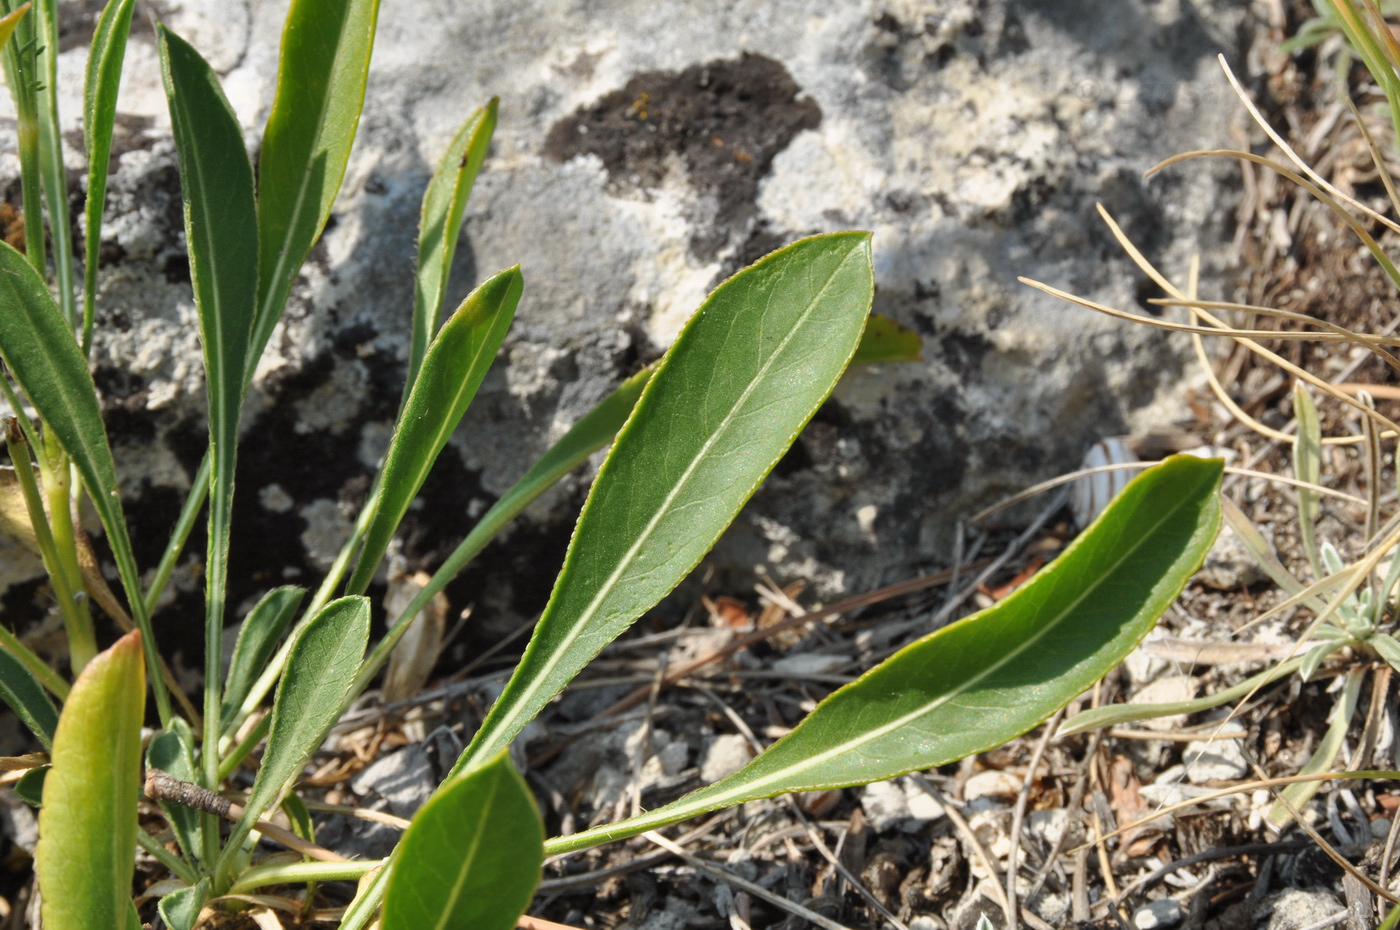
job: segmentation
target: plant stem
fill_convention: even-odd
[[[207,497],[212,460],[207,451],[197,472],[154,576],[144,596],[147,613],[153,614],[166,585],[196,523],[202,507]]]
[[[339,863],[313,862],[300,862],[252,867],[241,874],[238,880],[228,890],[228,894],[245,894],[269,885],[335,880],[356,881],[371,871],[384,865],[386,860],[368,860]]]

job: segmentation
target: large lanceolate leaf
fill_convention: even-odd
[[[601,469],[582,512],[554,590],[519,666],[455,771],[495,756],[595,654],[664,596],[700,561],[831,391],[859,343],[874,291],[868,233],[841,233],[809,238],[777,251],[724,282],[704,302],[660,363]]]
[[[437,334],[423,360],[387,452],[374,511],[356,567],[346,589],[351,593],[362,593],[368,585],[392,537],[436,459],[460,421],[495,358],[510,325],[524,285],[518,267],[494,275],[470,294]]]
[[[498,100],[494,99],[471,115],[459,129],[441,160],[425,192],[420,219],[415,301],[406,384],[413,385],[425,353],[438,327],[446,288],[468,198],[488,149],[497,118]]]
[[[268,809],[288,782],[295,778],[339,712],[340,706],[353,681],[368,640],[370,617],[369,601],[362,597],[345,597],[328,604],[302,628],[289,651],[287,662],[275,695],[266,749],[243,815],[226,845],[225,859],[233,852],[254,822]]]
[[[777,794],[866,783],[948,763],[1002,744],[1037,725],[1118,664],[1147,633],[1203,561],[1219,529],[1221,461],[1177,456],[1139,476],[1057,560],[1003,602],[918,640],[821,703],[797,728],[736,774],[640,817],[549,842],[549,854],[631,835],[707,811]]]
[[[141,769],[141,726],[144,713],[145,685],[140,631],[133,631],[88,664],[74,685],[59,722],[53,743],[52,764],[44,785],[44,805],[40,813],[36,869],[42,897],[42,921],[46,930],[83,930],[126,926],[131,903]]]
[[[275,96],[264,135],[259,164],[258,209],[260,260],[258,306],[247,373],[248,380],[282,312],[294,278],[325,225],[342,180],[362,109],[379,0],[293,0],[284,27]]]
[[[83,346],[90,345],[94,303],[97,286],[98,258],[120,77],[136,0],[110,0],[100,15],[94,32],[87,65],[84,89],[84,138],[88,159],[88,187],[85,206],[85,244]]]
[[[504,751],[482,767],[471,771],[439,792],[418,812],[400,844],[386,894],[382,920],[384,930],[451,930],[458,927],[474,930],[509,930],[515,926],[539,882],[543,857],[543,829],[539,812],[523,779],[514,769]]]
[[[162,25],[158,29],[163,76],[179,160],[185,224],[194,294],[199,318],[208,397],[211,468],[208,547],[206,562],[205,672],[205,744],[216,745],[220,734],[220,660],[238,427],[257,290],[258,240],[252,169],[243,144],[240,126],[222,91],[215,72],[190,45]],[[212,753],[206,763],[211,781],[217,761]]]

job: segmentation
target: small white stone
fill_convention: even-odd
[[[1004,771],[990,770],[976,773],[968,779],[963,788],[963,800],[969,803],[982,798],[995,798],[1004,799],[1013,798],[1021,791],[1021,779]]]
[[[1157,930],[1175,926],[1183,920],[1183,912],[1179,903],[1174,898],[1164,898],[1152,902],[1136,910],[1133,915],[1133,925],[1136,930]]]
[[[898,781],[904,793],[914,829],[922,828],[924,822],[941,819],[947,814],[942,804],[930,794],[922,789],[913,779],[905,778]]]
[[[895,782],[879,782],[865,786],[861,793],[860,802],[866,818],[877,832],[889,829],[912,816],[905,794]]]
[[[773,663],[773,670],[795,676],[829,673],[836,668],[849,662],[848,657],[813,653],[802,653],[781,658]]]
[[[1381,817],[1370,822],[1370,832],[1373,838],[1380,840],[1386,839],[1392,827],[1392,822],[1390,818]]]
[[[701,766],[701,780],[707,784],[713,783],[739,770],[752,758],[747,741],[743,736],[736,734],[722,734],[714,738],[706,749]]]
[[[1217,740],[1213,741],[1195,741],[1188,743],[1183,756],[1187,780],[1194,784],[1221,781],[1229,781],[1241,778],[1248,772],[1248,764],[1242,749],[1236,740]]]

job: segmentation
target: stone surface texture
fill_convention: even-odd
[[[1144,169],[1179,150],[1228,145],[1239,111],[1214,61],[1219,53],[1240,67],[1254,31],[1248,5],[1198,0],[1063,0],[730,0],[692,5],[639,0],[384,0],[361,132],[336,211],[293,295],[247,405],[231,583],[236,604],[277,583],[313,584],[345,534],[391,431],[406,355],[417,216],[430,170],[458,124],[492,95],[500,95],[500,127],[468,210],[448,303],[489,273],[520,262],[527,284],[512,335],[402,534],[403,564],[432,566],[549,443],[638,365],[658,356],[711,286],[783,242],[824,230],[874,230],[878,309],[923,335],[924,361],[853,372],[843,383],[711,558],[724,583],[747,587],[760,564],[778,578],[810,577],[820,595],[869,587],[945,557],[955,521],[976,506],[1073,466],[1094,439],[1169,420],[1181,386],[1194,378],[1185,341],[1060,303],[1015,281],[1019,273],[1131,310],[1154,293],[1114,245],[1092,208],[1100,200],[1162,267],[1182,277],[1189,256],[1221,242],[1238,174],[1230,164],[1198,162],[1143,182]],[[150,27],[140,22],[131,41],[103,249],[96,368],[144,566],[154,566],[202,451],[203,387],[173,152]],[[217,67],[254,151],[271,100],[284,2],[160,0],[149,6]],[[454,603],[475,602],[478,620],[528,615],[542,606],[590,475],[576,476],[548,496],[468,576]],[[63,90],[69,144],[79,143],[79,78],[97,2],[64,3]],[[12,133],[1,133],[0,180],[18,191]],[[80,152],[72,150],[74,210],[81,209]],[[176,578],[198,589],[197,554]],[[8,563],[0,581],[25,573]]]

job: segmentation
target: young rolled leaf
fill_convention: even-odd
[[[88,186],[85,204],[85,247],[83,327],[82,345],[86,354],[91,341],[102,225],[119,86],[135,0],[111,0],[103,9],[96,24],[87,64],[84,89],[84,138],[88,159]]]
[[[780,793],[841,787],[888,779],[910,771],[942,765],[1001,744],[1033,728],[1118,664],[1155,624],[1205,558],[1220,525],[1219,491],[1223,462],[1178,455],[1139,476],[1057,560],[1001,603],[916,641],[856,681],[834,692],[791,732],[736,774],[644,815],[549,842],[549,854],[628,836],[708,811]]]
[[[268,592],[249,613],[240,626],[228,672],[223,697],[223,716],[225,725],[238,708],[253,683],[261,674],[305,596],[305,590],[295,586],[283,586]]]
[[[126,925],[131,904],[141,770],[141,730],[145,699],[145,673],[139,631],[132,631],[88,664],[74,686],[61,716],[53,742],[52,763],[44,785],[35,868],[42,897],[42,922],[46,930],[85,930]]]
[[[51,749],[53,736],[58,722],[58,713],[38,680],[22,662],[0,647],[0,696],[47,750]]]
[[[348,593],[359,594],[367,588],[392,537],[436,459],[460,421],[490,367],[508,330],[524,286],[518,267],[496,274],[470,293],[433,339],[412,387],[386,455],[373,516],[367,529],[359,560],[347,586]]]
[[[293,280],[324,227],[342,181],[361,112],[378,11],[378,0],[294,0],[285,21],[274,100],[263,137],[258,176],[258,225],[260,248],[257,309],[245,380],[250,379],[285,305]]]
[[[135,620],[143,635],[141,641],[151,670],[160,666],[140,592],[140,580],[117,490],[114,462],[98,405],[96,389],[83,355],[43,281],[24,257],[6,243],[0,243],[0,357],[74,464],[102,522]],[[152,681],[162,721],[170,717],[168,695],[159,678]]]
[[[494,97],[485,107],[476,111],[462,124],[442,158],[425,192],[420,219],[415,299],[405,393],[415,380],[424,355],[437,330],[466,205],[476,177],[487,152],[497,119],[498,99]]]
[[[225,863],[252,826],[298,774],[336,716],[353,680],[368,640],[370,613],[369,601],[362,597],[346,597],[329,603],[303,627],[292,646],[275,695],[266,749],[243,815],[226,843]]]
[[[382,919],[383,930],[446,930],[451,927],[478,930],[511,930],[524,912],[540,879],[543,856],[543,828],[539,812],[524,780],[512,767],[505,751],[482,767],[471,770],[436,794],[417,814],[400,843],[386,893]]]
[[[206,373],[211,463],[208,548],[206,561],[205,674],[205,746],[217,745],[221,727],[220,662],[238,430],[250,336],[257,294],[258,236],[252,169],[243,144],[241,129],[212,68],[189,44],[161,24],[158,34],[162,71],[179,161],[188,251]],[[206,774],[211,784],[217,772],[216,753],[206,756]]]
[[[518,667],[455,770],[483,762],[500,751],[591,658],[675,587],[703,557],[832,390],[859,342],[874,292],[869,233],[839,233],[806,239],[773,253],[721,284],[705,301],[661,361],[599,473],[582,512],[555,588]]]

